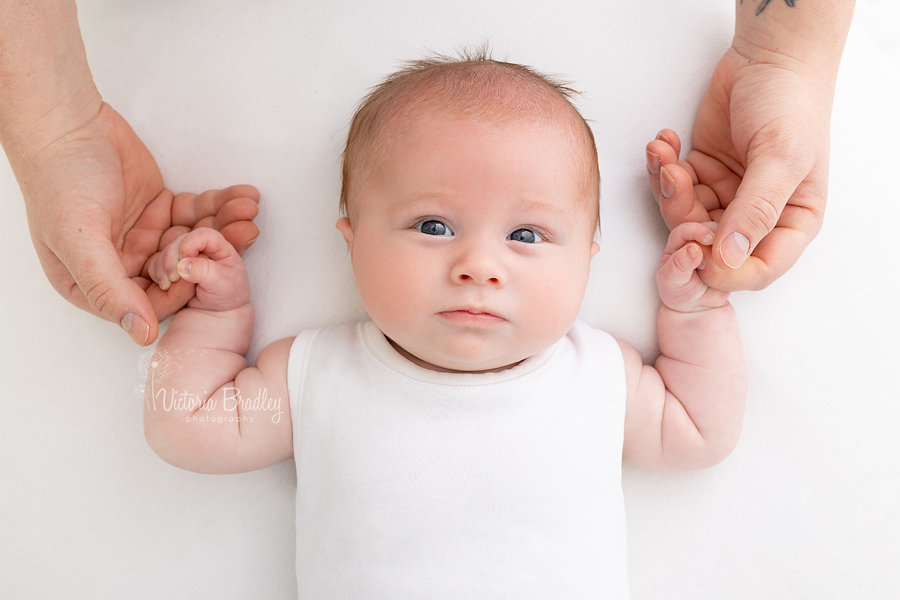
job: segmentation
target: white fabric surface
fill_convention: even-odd
[[[655,354],[653,271],[666,231],[645,182],[644,145],[664,126],[688,138],[709,74],[732,37],[733,5],[727,0],[616,2],[610,0],[413,2],[159,1],[81,2],[80,18],[93,74],[105,99],[125,116],[155,155],[172,190],[185,192],[252,182],[261,192],[260,239],[246,257],[258,313],[251,358],[267,343],[303,328],[364,318],[342,239],[332,227],[338,216],[339,153],[353,107],[366,90],[403,59],[490,39],[497,55],[566,77],[586,93],[579,104],[596,131],[603,182],[603,238],[580,317],[634,344],[649,361]],[[900,395],[897,390],[896,226],[900,212],[895,196],[900,76],[900,17],[896,0],[859,0],[843,62],[833,114],[830,198],[823,230],[791,272],[763,292],[735,295],[749,362],[750,390],[743,438],[733,456],[712,470],[683,474],[624,470],[632,591],[635,599],[895,598],[900,585],[900,489]],[[239,476],[204,476],[178,470],[158,460],[142,439],[142,402],[134,393],[149,356],[119,330],[63,302],[45,279],[30,241],[20,192],[7,165],[0,168],[6,256],[1,262],[0,381],[7,385],[0,427],[0,598],[295,598],[294,471],[291,462]]]
[[[395,350],[372,320],[304,331],[293,342],[287,374],[297,480],[297,583],[300,600],[460,600],[629,599],[624,502],[621,481],[626,389],[624,362],[620,348],[611,335],[577,321],[565,338],[514,367],[497,373],[467,374],[433,372],[411,362]]]

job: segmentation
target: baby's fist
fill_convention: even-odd
[[[700,223],[696,222],[688,222],[677,226],[671,231],[667,245],[659,262],[657,273],[657,284],[661,300],[670,309],[681,312],[693,312],[721,307],[726,304],[729,296],[727,292],[708,287],[701,279],[697,271],[702,270],[710,259],[710,247],[715,238],[717,224],[713,222]]]
[[[196,284],[195,297],[188,303],[188,307],[219,311],[230,310],[247,304],[250,300],[249,280],[244,263],[232,245],[215,229],[200,227],[180,236],[170,243],[148,263],[148,274],[164,291],[180,279]]]

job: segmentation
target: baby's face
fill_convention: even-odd
[[[591,259],[599,247],[593,240],[593,216],[585,207],[588,202],[577,147],[559,128],[517,124],[498,125],[443,113],[427,113],[393,139],[378,176],[368,180],[351,200],[354,223],[345,218],[337,221],[350,249],[355,280],[366,311],[396,348],[411,361],[430,369],[473,372],[506,369],[561,340],[577,318],[588,279]]]

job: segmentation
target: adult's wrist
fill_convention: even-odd
[[[855,0],[819,0],[815,3],[799,0],[789,2],[778,0],[736,0],[735,32],[732,45],[736,52],[749,61],[778,64],[794,70],[804,71],[828,78],[836,77],[852,16]]]
[[[74,0],[6,0],[2,8],[0,34],[4,41],[4,51],[0,57],[0,140],[14,168],[18,162],[27,161],[48,144],[89,123],[100,111],[102,99],[92,79],[78,25]]]

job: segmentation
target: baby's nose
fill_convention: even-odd
[[[500,261],[496,255],[487,249],[478,247],[470,249],[455,263],[451,270],[451,279],[457,283],[473,283],[479,285],[488,285],[499,286],[505,283],[506,277]]]
[[[458,279],[462,281],[471,280],[477,283],[479,283],[483,281],[487,283],[497,284],[501,281],[499,278],[495,277],[482,278],[477,276],[471,276],[466,273],[459,273]]]

